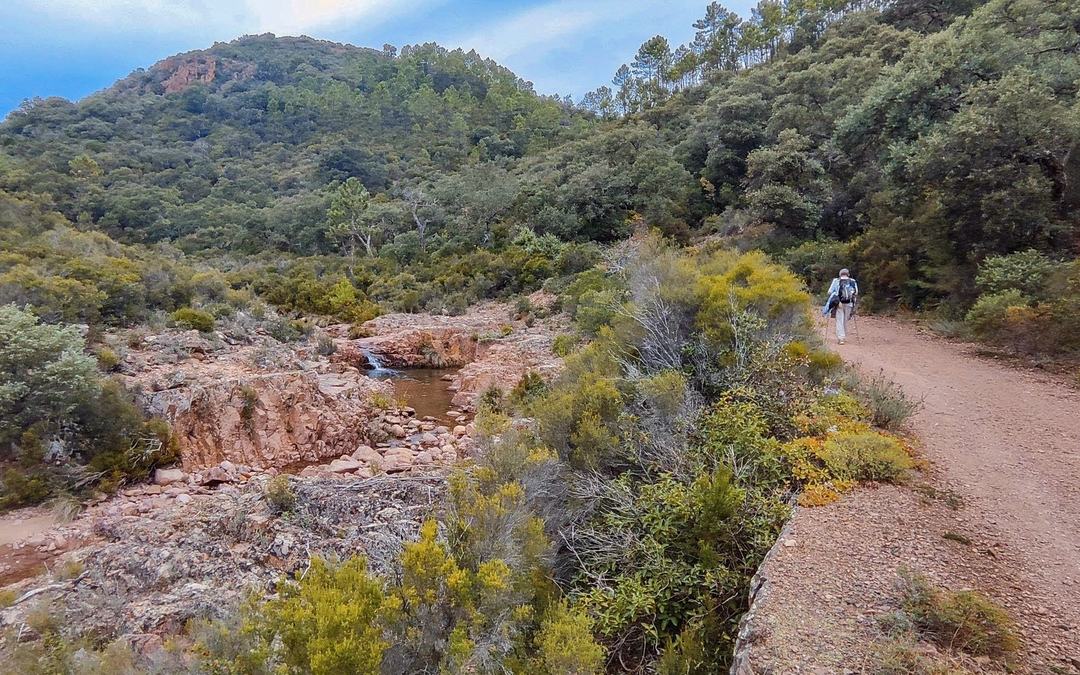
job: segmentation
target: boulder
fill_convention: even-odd
[[[219,466],[215,466],[202,472],[198,481],[200,485],[209,486],[233,481],[232,477],[223,469]]]
[[[361,462],[351,458],[350,456],[345,458],[335,459],[329,464],[329,470],[334,473],[349,473],[354,472],[360,469],[364,466]]]
[[[412,467],[414,460],[414,455],[408,448],[391,448],[384,457],[384,471],[391,473],[405,471]]]
[[[154,483],[161,486],[165,486],[174,483],[185,481],[188,475],[180,468],[164,469],[155,469],[154,479]]]
[[[383,470],[384,461],[383,456],[367,445],[362,445],[350,456],[355,460],[362,462],[370,466],[377,471]]]

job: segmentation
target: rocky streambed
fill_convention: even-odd
[[[149,411],[169,421],[180,443],[181,463],[157,471],[152,482],[94,498],[71,522],[44,521],[54,516],[40,508],[5,515],[12,536],[0,543],[0,581],[8,602],[0,614],[0,627],[15,627],[22,639],[34,639],[26,617],[46,607],[69,633],[123,638],[142,652],[151,652],[192,618],[220,615],[249,588],[269,590],[280,575],[303,570],[314,555],[337,558],[363,553],[377,572],[388,571],[403,543],[415,537],[421,522],[439,508],[450,466],[468,457],[474,448],[472,419],[478,398],[491,387],[509,392],[529,370],[552,377],[561,365],[550,349],[554,338],[565,326],[559,314],[536,322],[516,320],[507,304],[487,303],[460,317],[397,314],[380,317],[361,327],[323,326],[305,342],[286,345],[260,333],[242,337],[177,331],[131,337],[118,370]],[[288,514],[279,513],[266,495],[266,483],[284,472],[297,502]],[[392,368],[443,368],[405,372],[403,378],[373,378],[366,354],[374,352]],[[19,530],[22,522],[38,523],[42,526]],[[532,304],[542,307],[546,299],[538,295]]]

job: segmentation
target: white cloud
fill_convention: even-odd
[[[563,49],[575,40],[582,40],[602,34],[609,28],[618,27],[620,31],[632,26],[634,33],[649,32],[650,17],[655,18],[659,4],[654,0],[555,0],[522,11],[511,16],[486,23],[467,34],[449,38],[444,43],[475,49],[483,55],[499,60],[534,60],[559,49]],[[691,4],[695,8],[702,0],[668,0],[668,10],[673,10],[675,6]]]
[[[557,44],[558,39],[583,32],[604,20],[605,8],[596,5],[610,3],[595,3],[584,7],[582,3],[557,2],[528,9],[510,17],[490,23],[468,35],[450,41],[477,49],[485,56],[499,61],[538,48],[543,51]]]
[[[93,23],[100,28],[115,27],[121,29],[136,26],[143,29],[167,32],[206,29],[236,33],[271,32],[294,35],[320,29],[335,28],[360,21],[375,23],[416,8],[424,0],[16,0],[24,5],[28,11],[44,12],[55,18]]]

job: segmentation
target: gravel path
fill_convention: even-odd
[[[762,570],[767,583],[757,611],[753,664],[763,672],[866,672],[873,639],[881,636],[875,618],[895,604],[896,569],[904,565],[918,569],[948,588],[979,588],[1006,607],[1017,621],[1026,641],[1020,671],[1038,673],[1080,673],[1080,393],[1055,377],[1016,368],[975,355],[972,346],[950,343],[891,319],[863,317],[846,345],[831,345],[867,374],[883,373],[925,404],[910,426],[932,468],[916,487],[863,487],[830,507],[798,510],[782,544]],[[958,544],[955,534],[971,542]]]

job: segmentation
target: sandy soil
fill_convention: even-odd
[[[946,587],[981,589],[1007,608],[1019,625],[1025,644],[1018,671],[1038,673],[1080,673],[1080,394],[1059,378],[1010,366],[975,355],[973,347],[944,341],[902,322],[862,316],[846,345],[831,345],[867,374],[883,373],[925,404],[910,425],[932,467],[913,487],[864,487],[831,507],[798,510],[787,532],[788,546],[780,546],[762,573],[770,580],[762,601],[753,662],[759,672],[868,672],[873,640],[881,635],[875,619],[895,605],[896,570],[903,565],[918,569]]]
[[[35,534],[46,531],[56,524],[56,518],[52,514],[44,513],[23,518],[7,517],[0,520],[0,546],[13,543],[27,538]]]

